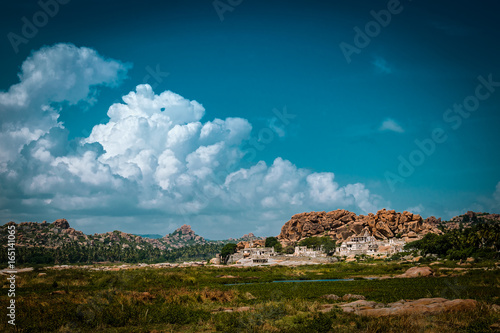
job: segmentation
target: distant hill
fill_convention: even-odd
[[[199,235],[198,235],[192,230],[190,225],[184,224],[173,232],[165,236],[161,239],[166,245],[172,248],[178,248],[186,246],[200,244],[205,244],[209,242]]]
[[[52,223],[24,222],[17,224],[11,221],[7,224],[16,224],[17,246],[48,248],[59,248],[72,243],[82,246],[95,246],[100,245],[108,247],[117,246],[123,249],[132,247],[140,249],[150,247],[154,249],[167,250],[178,249],[186,246],[201,245],[209,243],[220,244],[225,244],[231,240],[208,241],[194,232],[189,225],[184,225],[167,235],[163,236],[156,234],[147,234],[139,235],[127,233],[117,230],[104,233],[96,233],[92,235],[87,235],[82,232],[71,227],[69,223],[66,219],[58,219]],[[3,244],[7,244],[6,240],[7,232],[5,232],[6,225],[1,226],[2,232],[0,238],[3,242]]]
[[[223,240],[208,240],[198,235],[192,230],[190,226],[185,224],[171,233],[163,237],[162,236],[162,241],[170,247],[173,248],[179,248],[187,246],[195,245],[199,245],[211,243],[217,244],[238,243],[242,241],[264,240],[266,237],[258,237],[251,233],[243,235],[242,237],[237,239],[231,238]]]
[[[461,227],[467,228],[475,225],[479,223],[495,223],[500,222],[500,214],[494,214],[479,212],[468,211],[468,212],[462,215],[456,216],[449,220],[451,221],[444,221],[439,224],[443,229],[448,230],[458,229]]]
[[[60,219],[50,223],[23,222],[18,224],[10,222],[0,227],[0,241],[4,248],[7,243],[7,226],[16,225],[16,264],[56,264],[108,262],[155,262],[195,260],[209,260],[221,251],[224,241],[209,242],[194,233],[189,226],[183,226],[165,237],[153,238],[126,233],[117,230],[110,232],[87,235],[71,227],[66,219]],[[0,263],[7,263],[6,251],[0,251]]]
[[[66,219],[59,219],[50,224],[45,221],[41,223],[31,222],[24,222],[17,224],[10,222],[1,228],[5,229],[7,225],[12,224],[16,225],[17,246],[33,247],[58,248],[73,243],[82,246],[88,245],[93,246],[100,244],[106,246],[111,246],[118,245],[124,249],[131,247],[141,248],[148,245],[152,247],[164,250],[169,247],[158,239],[147,238],[132,234],[123,232],[117,230],[104,233],[96,233],[92,235],[87,235],[82,232],[71,227],[69,223]],[[6,237],[7,232],[2,232],[1,237]]]
[[[138,235],[122,232],[118,230],[90,235],[85,234],[81,231],[73,229],[66,219],[59,219],[51,223],[23,222],[18,224],[10,222],[0,227],[0,241],[4,248],[7,244],[7,226],[16,225],[16,263],[21,264],[86,263],[108,261],[121,261],[128,262],[153,261],[157,262],[166,261],[211,259],[228,242],[238,242],[243,239],[252,239],[257,238],[253,234],[245,235],[241,238],[213,241],[208,241],[194,232],[189,225],[184,225],[167,235],[163,236],[154,234]],[[0,251],[0,263],[7,262],[6,251]]]

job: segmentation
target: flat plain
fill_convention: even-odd
[[[286,267],[282,266],[241,268],[233,267],[136,268],[99,271],[78,268],[55,270],[36,267],[34,271],[18,274],[16,302],[16,329],[21,332],[279,332],[489,332],[497,329],[500,318],[500,278],[497,262],[461,263],[454,260],[431,264],[433,276],[401,279],[395,276],[418,264],[406,262],[370,261],[349,263],[343,262],[325,265]],[[478,302],[475,308],[456,311],[445,311],[437,314],[419,313],[379,317],[344,312],[340,306],[354,300],[333,300],[321,296],[333,294],[341,298],[345,295],[362,295],[366,300],[385,304],[402,300],[414,300],[423,298],[472,299]],[[327,281],[305,282],[311,280],[347,279],[351,281]],[[10,330],[5,321],[1,321],[0,331]],[[3,307],[8,300],[5,294],[0,297]],[[272,282],[284,280],[299,280],[304,282]],[[427,266],[425,262],[417,265]]]

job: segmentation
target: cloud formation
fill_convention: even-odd
[[[278,157],[269,166],[263,161],[242,168],[244,153],[241,147],[250,137],[252,126],[245,118],[234,118],[203,120],[206,111],[201,104],[169,91],[158,94],[147,84],[140,85],[123,97],[123,103],[112,104],[108,110],[109,122],[94,126],[89,136],[77,142],[68,142],[66,128],[56,120],[65,104],[90,103],[94,101],[93,93],[98,85],[117,85],[126,74],[127,66],[116,60],[104,59],[93,50],[64,44],[59,44],[33,53],[23,65],[19,83],[0,95],[3,116],[1,137],[8,143],[1,146],[0,186],[4,195],[0,199],[1,216],[8,219],[24,216],[39,220],[44,214],[80,217],[83,223],[94,230],[110,230],[124,227],[119,225],[97,227],[101,223],[119,223],[119,216],[126,216],[128,220],[141,221],[141,226],[134,229],[153,231],[161,222],[165,226],[180,225],[188,220],[199,233],[213,237],[239,236],[233,232],[259,231],[274,234],[292,214],[313,209],[325,210],[345,208],[361,212],[375,212],[383,200],[372,193],[361,183],[340,185],[332,172],[316,173],[296,166],[291,162]],[[218,235],[212,227],[228,226]]]
[[[71,105],[80,102],[95,103],[95,89],[96,85],[114,86],[120,83],[125,76],[128,66],[118,61],[105,59],[98,55],[96,51],[88,48],[78,48],[70,44],[58,44],[51,47],[45,47],[34,53],[23,63],[19,75],[20,82],[14,85],[6,92],[0,92],[0,110],[1,124],[0,141],[2,145],[0,149],[0,170],[6,171],[6,162],[16,159],[21,150],[25,145],[38,139],[55,127],[62,127],[58,120],[61,103],[65,102]]]
[[[413,212],[411,213],[417,214],[421,214],[425,211],[425,207],[421,204],[418,205],[413,207],[411,207],[406,209],[406,211]]]
[[[390,118],[386,118],[382,123],[379,128],[379,131],[390,131],[398,133],[403,133],[405,132],[403,128],[394,120]]]

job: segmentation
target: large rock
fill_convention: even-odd
[[[307,212],[294,215],[290,220],[283,225],[281,232],[278,238],[283,244],[289,244],[311,236],[328,236],[340,242],[344,241],[353,236],[358,236],[368,234],[378,239],[386,239],[394,237],[398,234],[413,238],[419,238],[428,233],[432,233],[441,234],[442,232],[436,228],[435,222],[429,223],[424,222],[420,215],[405,211],[401,213],[391,210],[382,209],[375,214],[361,215],[357,216],[356,214],[345,210],[340,209],[330,212]]]
[[[345,294],[342,298],[343,301],[354,300],[365,300],[365,297],[363,295],[349,294]]]
[[[351,222],[349,223],[350,231],[351,231],[355,234],[360,234],[361,232],[364,228],[363,222]]]
[[[397,302],[386,304],[373,302],[373,301],[360,300],[342,305],[340,306],[344,312],[351,312],[359,315],[379,317],[385,316],[396,315],[429,314],[435,314],[443,312],[460,311],[468,310],[476,308],[478,304],[477,301],[470,299],[460,299],[450,300],[442,298],[423,298],[416,300],[401,300]]]
[[[183,235],[191,235],[191,236],[195,234],[193,230],[192,230],[190,225],[183,224],[180,228],[176,229]]]
[[[71,227],[66,219],[58,219],[51,224],[55,227],[62,229],[67,229]]]
[[[429,267],[411,267],[404,273],[395,277],[402,278],[408,278],[421,277],[425,277],[433,275],[433,270]]]
[[[247,248],[256,248],[265,247],[265,239],[255,239],[257,240],[247,241],[241,241],[237,243],[237,247],[236,248],[238,251]]]
[[[441,218],[437,218],[433,216],[430,216],[424,220],[425,223],[430,225],[433,226],[438,226],[441,222]]]
[[[376,229],[386,238],[390,238],[394,237],[394,235],[390,229],[386,222],[381,222],[383,221],[376,223]],[[390,221],[389,223],[391,223]]]
[[[209,262],[210,264],[219,265],[221,262],[219,257],[215,257],[217,258],[212,258]]]

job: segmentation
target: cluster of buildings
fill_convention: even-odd
[[[366,233],[361,236],[353,236],[348,240],[342,243],[341,246],[336,248],[336,255],[341,256],[359,255],[363,254],[368,255],[391,255],[403,251],[403,248],[406,243],[403,239],[393,238],[386,240],[377,240],[376,238]]]
[[[228,264],[244,264],[253,265],[278,263],[284,261],[309,260],[324,261],[328,255],[321,248],[309,248],[305,246],[296,246],[293,254],[282,254],[275,252],[273,247],[263,247],[258,244],[257,245],[250,242],[247,247],[238,251],[229,257]],[[402,251],[406,242],[401,239],[393,238],[386,240],[378,240],[367,233],[360,236],[353,236],[336,248],[335,252],[335,256],[340,257],[346,257],[358,255],[369,255],[373,256],[382,255],[392,255]]]
[[[233,264],[242,261],[249,261],[254,264],[262,264],[269,263],[270,258],[279,255],[275,252],[273,247],[252,247],[255,245],[250,241],[249,247],[242,249],[230,256],[229,261],[228,259],[228,264]]]

